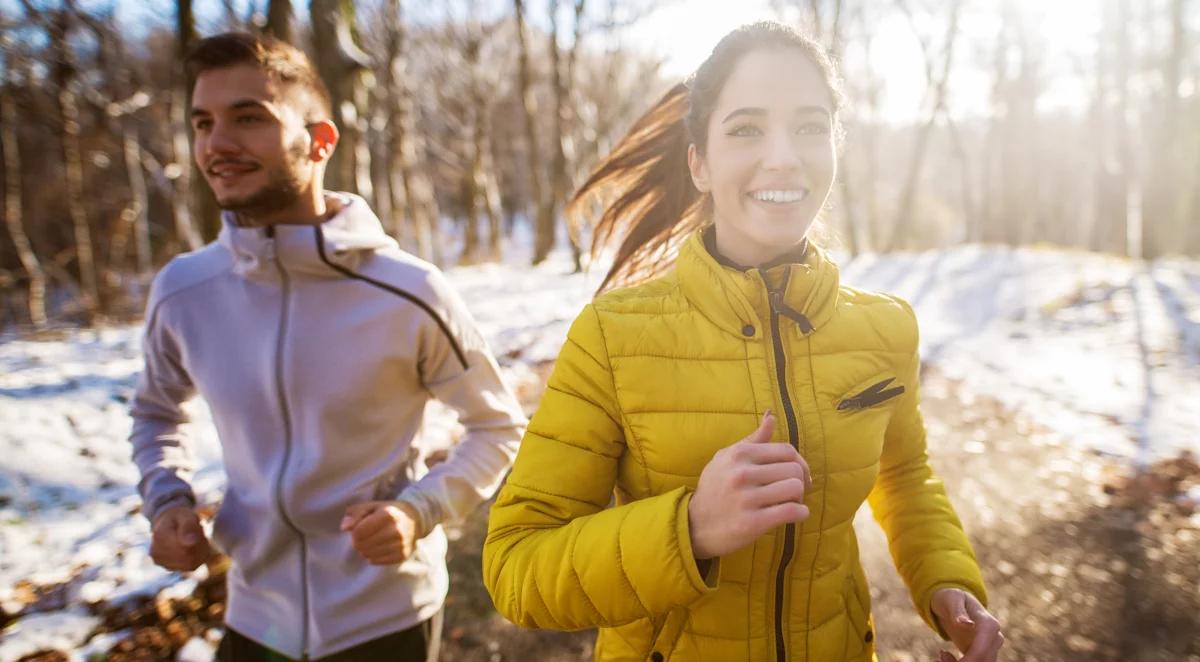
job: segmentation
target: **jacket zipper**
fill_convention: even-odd
[[[304,534],[288,515],[284,506],[283,480],[289,464],[292,450],[292,430],[288,403],[284,386],[283,363],[283,350],[286,337],[290,295],[290,279],[275,250],[274,227],[268,225],[266,233],[270,241],[267,245],[268,257],[274,262],[281,277],[282,289],[282,306],[277,340],[275,362],[277,386],[277,393],[283,416],[285,438],[284,455],[275,483],[275,493],[278,510],[283,521],[296,535],[300,540],[301,574],[301,600],[303,620],[301,629],[302,637],[302,659],[308,660],[309,638],[308,625],[309,603],[307,573],[307,544]]]
[[[779,319],[783,306],[783,289],[773,289],[768,284],[768,295],[771,310],[770,322],[775,360],[776,375],[784,410],[790,444],[799,451],[798,426],[787,385],[786,355],[780,328]],[[776,575],[774,609],[776,662],[786,662],[787,658],[783,621],[783,600],[788,566],[794,553],[796,528],[795,523],[788,523],[785,527],[784,545]],[[790,269],[785,267],[781,287],[786,287]]]

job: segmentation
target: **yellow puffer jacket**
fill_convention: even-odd
[[[974,554],[940,482],[927,463],[925,431],[918,405],[917,327],[911,307],[897,298],[840,286],[836,266],[817,248],[808,249],[802,263],[742,271],[718,263],[699,232],[686,239],[675,268],[663,278],[600,296],[575,320],[510,475],[493,508],[484,553],[484,580],[500,613],[524,626],[565,630],[599,627],[596,660],[832,661],[874,659],[870,600],[851,520],[866,499],[889,539],[891,553],[921,615],[936,630],[928,605],[936,588],[961,586],[986,602],[985,590]],[[811,518],[770,532],[748,547],[715,561],[702,578],[690,547],[687,508],[700,473],[716,451],[750,434],[767,408],[777,413],[776,442],[795,444],[813,471],[814,484],[805,496]]]

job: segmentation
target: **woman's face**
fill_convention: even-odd
[[[836,169],[832,99],[821,71],[799,48],[775,48],[750,51],[735,65],[719,95],[707,128],[707,149],[702,155],[694,144],[689,148],[689,165],[696,188],[712,197],[717,246],[724,257],[748,266],[762,264],[782,254],[802,241],[830,192]]]

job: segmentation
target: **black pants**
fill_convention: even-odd
[[[432,618],[408,629],[384,636],[320,659],[314,662],[437,662],[442,624],[442,612],[438,611]],[[228,628],[219,646],[216,657],[216,662],[292,662],[290,658],[254,642],[232,629]]]

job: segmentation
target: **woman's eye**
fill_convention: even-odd
[[[800,135],[823,135],[829,133],[829,128],[826,124],[813,122],[800,125],[795,132]]]
[[[739,125],[731,130],[728,135],[737,137],[756,136],[763,134],[755,125]]]
[[[256,115],[246,115],[238,117],[237,122],[243,124],[257,123],[263,120],[262,118]]]

